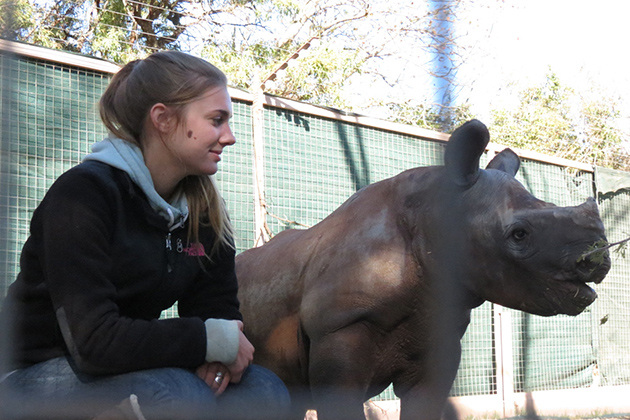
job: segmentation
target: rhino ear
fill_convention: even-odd
[[[485,169],[496,169],[511,175],[511,176],[515,176],[518,171],[520,167],[520,159],[516,153],[510,149],[506,148],[495,156],[488,164]]]
[[[472,120],[465,123],[454,131],[451,135],[446,147],[444,159],[447,172],[456,185],[466,188],[470,188],[477,181],[480,171],[479,165],[480,157],[484,151],[489,141],[489,133],[485,125],[477,120]]]

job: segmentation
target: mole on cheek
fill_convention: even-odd
[[[193,134],[193,131],[191,130],[189,130],[187,134],[188,138],[191,138]]]

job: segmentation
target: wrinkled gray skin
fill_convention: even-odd
[[[600,283],[611,266],[607,255],[603,264],[578,260],[591,244],[606,237],[594,199],[575,207],[560,207],[535,199],[514,177],[521,162],[509,148],[497,155],[484,170],[479,169],[479,159],[490,137],[484,124],[472,120],[455,131],[446,147],[445,166],[415,168],[360,190],[324,220],[308,230],[285,230],[262,247],[249,250],[236,257],[245,332],[256,348],[255,362],[274,370],[291,389],[295,405],[295,419],[302,418],[306,407],[316,408],[320,419],[364,419],[362,402],[384,390],[391,382],[401,401],[401,419],[439,419],[458,367],[461,353],[460,339],[469,323],[470,310],[486,300],[543,317],[558,314],[578,315],[597,297],[587,282]]]

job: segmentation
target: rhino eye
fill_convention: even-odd
[[[521,228],[517,228],[512,232],[512,236],[515,240],[519,241],[523,240],[527,237],[528,233],[525,229]]]

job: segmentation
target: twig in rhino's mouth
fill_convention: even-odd
[[[616,242],[610,243],[606,240],[602,239],[596,242],[587,249],[587,251],[580,255],[577,261],[578,263],[585,260],[589,257],[594,255],[598,258],[591,258],[592,261],[602,263],[606,251],[611,248],[618,246],[617,252],[624,252],[625,246],[630,239],[630,237],[621,240]]]

